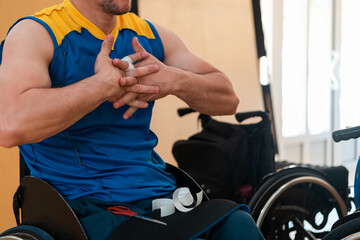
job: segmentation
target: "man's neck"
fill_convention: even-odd
[[[87,1],[75,0],[71,0],[71,1],[77,10],[90,21],[94,24],[107,35],[108,34],[110,34],[116,25],[116,21],[117,17],[116,15],[109,14],[104,12],[100,6],[98,6],[96,1]]]

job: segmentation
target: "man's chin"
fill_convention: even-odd
[[[130,3],[126,6],[119,6],[114,3],[114,1],[110,0],[103,0],[99,5],[103,10],[104,12],[113,15],[122,15],[128,13],[131,9],[131,0]]]

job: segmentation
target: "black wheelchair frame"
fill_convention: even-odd
[[[86,240],[88,239],[84,230],[75,214],[65,200],[51,185],[40,179],[29,176],[29,171],[23,158],[20,153],[20,184],[14,195],[13,202],[14,215],[18,226],[10,229],[0,234],[0,240],[7,240],[14,239],[21,240]],[[174,176],[178,187],[188,187],[193,195],[202,190],[204,197],[204,202],[208,197],[198,184],[185,172],[171,164],[167,164],[167,171]]]
[[[360,167],[360,156],[357,163],[355,175],[354,188],[355,201],[354,202],[356,208],[355,212],[352,213],[345,217],[340,219],[333,225],[330,233],[326,235],[323,239],[326,240],[339,240],[337,239],[351,240],[360,239],[360,218],[359,199],[360,183],[359,185]],[[360,137],[360,126],[356,126],[358,127],[353,127],[334,131],[332,137],[335,142],[345,141],[351,139],[356,139]]]
[[[276,172],[265,177],[262,183],[255,193],[250,201],[249,206],[253,217],[257,225],[263,233],[266,239],[313,239],[321,239],[329,232],[328,225],[334,223],[330,221],[334,218],[339,219],[347,215],[349,206],[347,194],[340,195],[331,183],[331,179],[320,171],[309,166],[291,165],[281,169]],[[329,217],[331,213],[333,216]]]

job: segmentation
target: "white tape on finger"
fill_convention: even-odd
[[[134,69],[133,61],[132,60],[129,56],[126,56],[120,60],[125,61],[127,61],[129,64],[128,68],[124,71],[127,71],[133,69]]]
[[[132,59],[128,56],[126,56],[120,60],[125,61],[127,61],[129,63],[133,64],[133,63]]]

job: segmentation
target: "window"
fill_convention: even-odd
[[[280,159],[316,164],[336,164],[344,162],[346,158],[355,161],[358,150],[355,141],[334,145],[331,138],[331,132],[337,129],[360,124],[360,107],[356,106],[360,103],[359,59],[360,51],[360,30],[356,27],[360,21],[360,1],[356,0],[331,1],[315,0],[289,0],[269,1],[263,0],[262,5],[265,37],[268,53],[270,79],[275,107],[275,118],[277,118]]]
[[[291,0],[284,0],[284,6],[282,58],[282,116],[283,124],[282,129],[284,137],[296,136],[306,134],[317,134],[329,131],[330,125],[330,75],[331,45],[331,2],[318,0],[305,1]]]
[[[341,81],[340,84],[341,89],[340,92],[340,127],[343,128],[347,126],[355,126],[360,124],[360,93],[360,63],[359,59],[360,53],[360,30],[357,26],[360,22],[360,1],[356,0],[342,0],[341,13],[341,53],[340,76]]]

